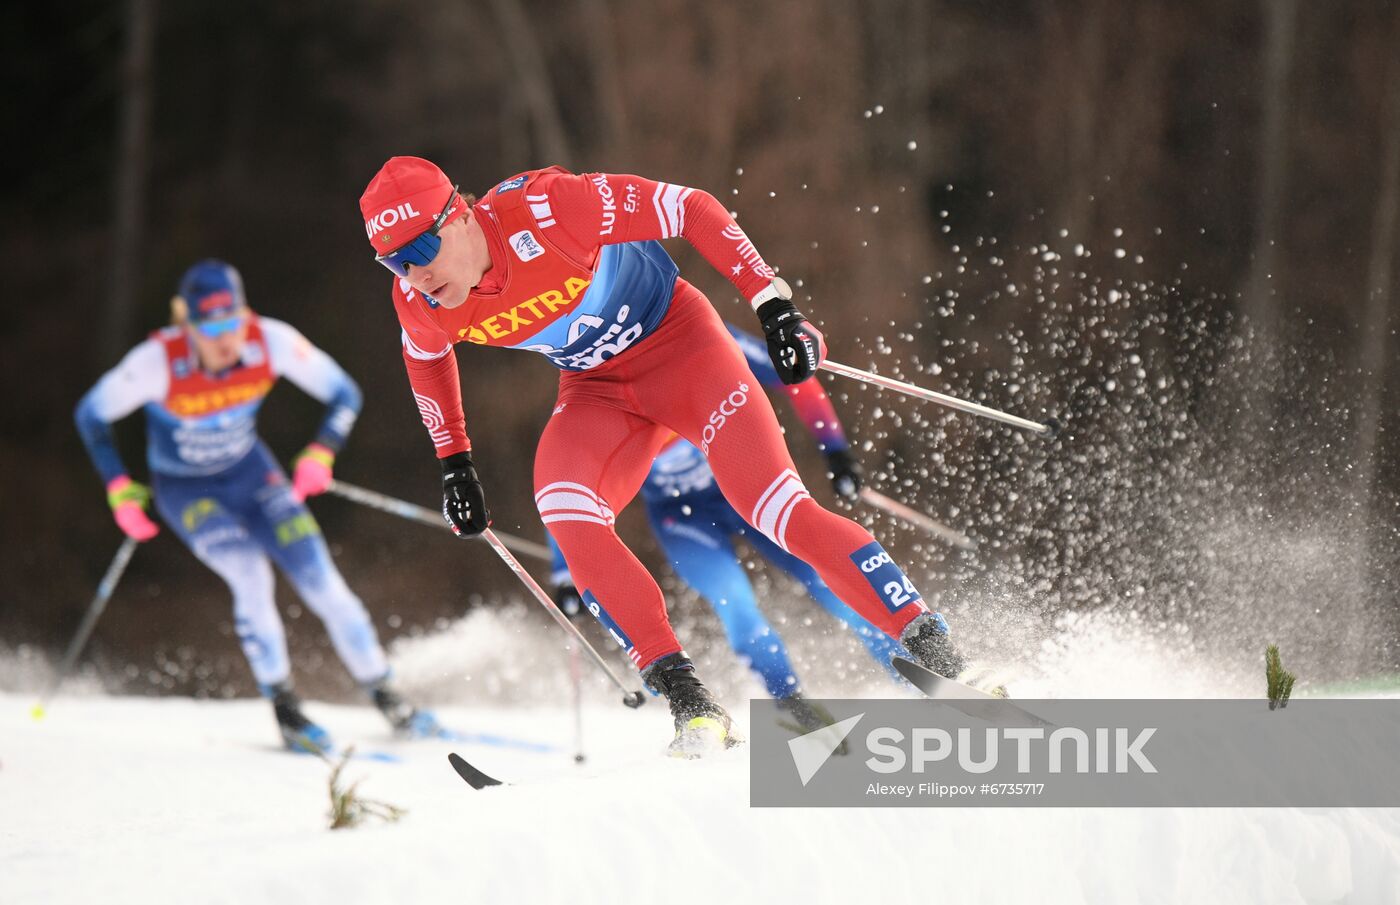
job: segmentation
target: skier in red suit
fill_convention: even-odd
[[[708,299],[682,278],[658,240],[684,237],[749,300],[759,319],[774,366],[788,385],[813,378],[825,352],[822,336],[793,305],[791,292],[720,203],[702,190],[619,174],[573,174],[557,167],[525,172],[496,185],[479,200],[462,195],[435,164],[416,157],[393,157],[374,176],[359,201],[367,234],[379,261],[395,274],[392,298],[402,329],[403,354],[415,398],[443,468],[444,516],[460,536],[478,534],[490,524],[466,429],[454,344],[464,343],[540,351],[562,371],[557,405],[537,447],[534,469],[537,508],[560,547],[586,606],[624,648],[651,689],[667,697],[677,728],[672,750],[687,755],[737,742],[729,717],[698,678],[670,625],[662,591],[613,529],[615,517],[635,497],[660,449],[677,433],[705,453],[723,495],[754,528],[813,567],[841,599],[939,673],[955,677],[963,667],[941,615],[929,611],[918,591],[868,530],[814,502],[797,473],[772,407]],[[477,372],[467,385],[491,380]]]

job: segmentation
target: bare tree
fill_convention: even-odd
[[[745,62],[737,44],[729,36],[739,33],[744,25],[744,17],[735,5],[719,3],[704,4],[700,19],[707,31],[712,50],[707,81],[709,88],[705,96],[705,121],[708,140],[703,159],[705,176],[702,184],[719,185],[732,168],[739,150],[739,128],[741,114],[745,106],[744,89],[746,71]]]
[[[1113,14],[1105,2],[1092,2],[1082,6],[1049,5],[1045,10],[1047,49],[1054,53],[1065,78],[1061,84],[1046,80],[1045,91],[1061,95],[1057,112],[1062,119],[1055,125],[1063,140],[1064,177],[1067,187],[1061,198],[1060,224],[1074,241],[1085,241],[1092,237],[1095,217],[1091,199],[1100,183],[1099,146],[1100,112],[1108,88],[1108,32]]]
[[[127,43],[121,71],[122,109],[115,178],[116,187],[112,226],[111,293],[104,314],[98,349],[102,361],[109,362],[119,354],[129,341],[134,313],[134,301],[139,275],[137,266],[143,237],[146,179],[149,162],[151,63],[156,27],[157,0],[127,0]]]
[[[609,0],[579,0],[589,57],[592,64],[595,100],[601,121],[600,157],[610,161],[629,146],[628,119]]]
[[[499,136],[501,144],[501,158],[507,169],[513,172],[528,169],[535,165],[532,161],[529,137],[529,118],[520,90],[508,88],[500,92],[501,110]]]
[[[1256,197],[1256,217],[1251,269],[1244,289],[1243,309],[1262,351],[1272,349],[1278,338],[1280,322],[1277,292],[1280,258],[1278,246],[1283,237],[1283,205],[1291,165],[1289,115],[1293,105],[1292,76],[1297,18],[1297,0],[1260,0],[1264,22],[1262,87],[1263,91],[1262,132],[1259,143],[1259,173]],[[1246,442],[1254,442],[1259,428],[1274,411],[1274,393],[1267,381],[1247,391],[1254,397],[1245,414],[1250,429],[1243,432]]]
[[[572,167],[573,153],[561,116],[557,97],[549,78],[546,62],[532,31],[522,0],[492,0],[495,16],[514,69],[514,74],[531,116],[542,155],[548,161],[568,167]]]
[[[1356,477],[1357,500],[1366,508],[1368,515],[1374,512],[1374,480],[1383,402],[1391,348],[1392,322],[1390,300],[1395,263],[1397,221],[1400,217],[1400,56],[1391,55],[1389,67],[1383,129],[1381,172],[1372,229],[1371,249],[1359,360],[1362,374],[1361,403],[1357,426]],[[1400,39],[1400,12],[1396,12],[1392,39]]]

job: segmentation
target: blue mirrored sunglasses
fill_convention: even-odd
[[[207,338],[216,338],[234,331],[242,325],[244,318],[241,314],[231,317],[195,323],[194,325],[201,335]]]
[[[377,255],[375,260],[382,264],[397,276],[407,279],[409,266],[423,266],[432,262],[439,252],[441,245],[439,233],[446,221],[458,195],[459,185],[454,185],[445,205],[429,229],[398,249],[383,255]]]

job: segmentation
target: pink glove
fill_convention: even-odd
[[[155,537],[159,532],[159,527],[147,516],[145,509],[150,499],[150,492],[148,488],[131,480],[128,476],[122,475],[109,482],[107,486],[108,501],[117,524],[128,537],[143,542]]]
[[[332,478],[332,468],[335,456],[334,452],[322,444],[312,443],[301,452],[294,462],[292,496],[299,502],[303,502],[306,498],[324,493],[329,489]]]

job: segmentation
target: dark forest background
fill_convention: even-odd
[[[356,206],[360,190],[388,155],[422,154],[478,194],[518,170],[549,164],[643,175],[707,189],[730,205],[767,259],[801,287],[803,305],[825,329],[835,357],[1037,418],[1054,413],[1070,426],[1054,445],[822,377],[835,394],[873,484],[978,537],[980,553],[962,557],[881,518],[875,522],[928,588],[982,640],[1032,652],[1071,613],[1113,609],[1162,625],[1251,668],[1267,640],[1301,647],[1316,669],[1341,675],[1394,664],[1397,470],[1393,309],[1400,200],[1400,4],[1376,2],[1109,2],[522,0],[243,3],[79,0],[8,7],[0,34],[9,164],[0,171],[0,238],[8,296],[0,307],[1,648],[56,649],[67,640],[120,538],[70,419],[75,400],[132,345],[165,321],[176,278],[196,258],[219,255],[241,268],[253,307],[296,324],[360,380],[366,407],[337,475],[432,506],[439,475],[403,375],[387,276],[371,259]],[[167,533],[140,551],[94,641],[92,654],[144,687],[206,692],[250,687],[233,640],[225,590]],[[516,590],[490,552],[331,498],[313,504],[344,571],[389,637],[432,626]],[[528,463],[554,396],[554,370],[539,357],[473,348],[461,357],[469,426],[498,526],[538,539]],[[285,461],[312,436],[318,406],[283,387],[264,406],[262,433]],[[669,250],[728,318],[751,321],[729,285],[682,242]],[[301,668],[324,659],[325,639],[312,617],[288,623]],[[120,431],[134,473],[145,474],[138,417]],[[636,510],[621,525],[651,565],[659,560]],[[793,451],[824,500],[819,461],[796,430]]]

